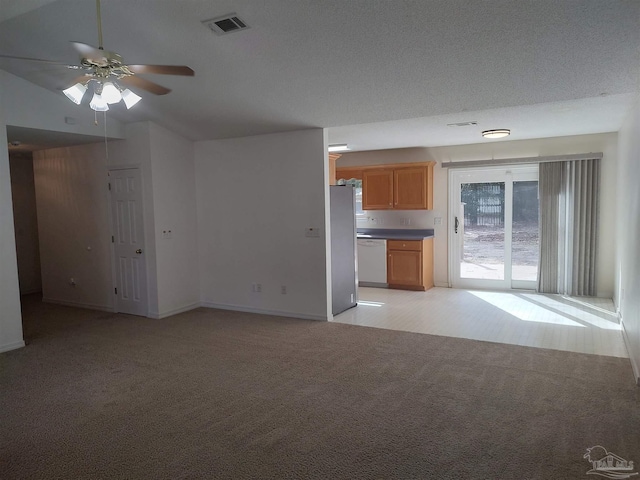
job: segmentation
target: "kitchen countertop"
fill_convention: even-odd
[[[399,240],[421,240],[425,238],[429,238],[434,236],[434,229],[377,229],[357,228],[357,239],[376,239]]]

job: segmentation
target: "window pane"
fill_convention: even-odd
[[[512,280],[537,281],[539,250],[539,229],[538,222],[539,216],[538,181],[518,181],[513,183],[513,215],[512,238]]]
[[[504,216],[505,182],[494,182],[492,183],[461,183],[461,200],[464,210],[463,214],[464,220],[460,225],[463,229],[462,242],[462,258],[460,264],[460,278],[504,280],[504,251],[505,247]]]

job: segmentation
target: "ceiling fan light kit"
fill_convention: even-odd
[[[101,94],[95,93],[94,93],[93,97],[90,103],[90,107],[95,111],[105,111],[109,110],[109,108],[108,104]]]
[[[101,94],[107,104],[116,104],[122,100],[122,96],[119,89],[111,82],[106,82],[103,86]]]
[[[125,104],[127,108],[128,109],[129,109],[136,104],[141,100],[141,97],[137,95],[130,90],[129,89],[125,89],[125,90],[121,92],[122,100]]]
[[[187,66],[181,65],[165,65],[125,64],[120,55],[103,49],[102,40],[102,31],[100,7],[100,0],[96,0],[96,6],[99,48],[80,42],[70,42],[80,55],[80,65],[70,65],[48,60],[2,55],[0,57],[18,60],[58,65],[69,69],[83,71],[82,75],[76,78],[73,85],[63,90],[64,95],[76,104],[80,105],[87,91],[92,90],[93,96],[88,106],[95,111],[108,111],[110,104],[116,104],[123,101],[128,110],[140,101],[142,98],[121,84],[141,89],[156,95],[165,95],[172,90],[145,79],[139,74],[153,74],[193,76],[195,72]]]
[[[62,91],[70,100],[79,105],[87,90],[86,86],[80,83],[76,83],[76,84]]]

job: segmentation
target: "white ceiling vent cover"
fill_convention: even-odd
[[[202,21],[202,23],[218,35],[222,35],[249,28],[249,26],[234,13]]]
[[[463,122],[453,123],[447,124],[447,126],[452,127],[457,127],[474,126],[478,124],[478,122],[476,121],[466,121],[468,122]]]

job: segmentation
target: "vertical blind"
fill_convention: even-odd
[[[561,162],[547,162],[539,164],[540,220],[540,265],[538,277],[538,291],[542,293],[556,293],[583,296],[596,296],[597,237],[599,206],[600,160],[596,158]]]

